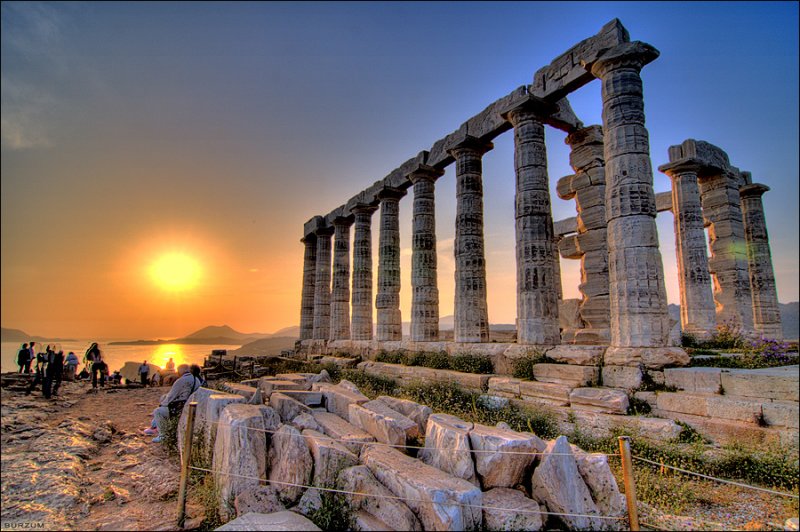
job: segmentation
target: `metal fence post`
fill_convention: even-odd
[[[630,523],[630,530],[635,531],[640,531],[639,525],[638,514],[636,499],[635,484],[630,449],[630,437],[621,435],[618,439],[623,472],[623,479]]]
[[[193,432],[197,402],[193,401],[187,405],[188,409],[186,431],[185,429],[183,455],[180,482],[178,496],[178,505],[177,526],[182,529],[185,519],[187,488],[190,473]]]

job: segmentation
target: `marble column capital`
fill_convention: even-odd
[[[752,183],[754,184],[745,185],[739,189],[740,196],[743,198],[750,197],[761,197],[764,193],[769,191],[771,187],[758,183]]]
[[[355,215],[362,214],[366,214],[371,215],[379,209],[379,204],[359,203],[350,209],[350,212]]]
[[[591,64],[591,72],[595,77],[600,78],[604,77],[608,72],[623,68],[633,68],[638,72],[642,67],[656,59],[661,54],[656,48],[649,44],[638,41],[634,41],[620,44],[608,50],[604,53],[595,61]]]
[[[348,227],[352,225],[355,219],[352,214],[345,216],[339,216],[332,220],[332,224],[335,226],[341,226]]]
[[[333,235],[335,230],[333,226],[322,226],[315,229],[314,233],[315,237],[329,237]]]
[[[419,164],[409,172],[407,176],[411,183],[415,184],[419,181],[426,181],[435,182],[440,176],[444,175],[444,171],[428,165]]]
[[[510,106],[500,112],[501,116],[515,127],[520,122],[526,120],[536,120],[542,122],[549,116],[559,111],[558,106],[539,98],[529,95],[521,101],[513,102]]]
[[[690,173],[700,174],[706,166],[700,161],[693,158],[684,158],[664,164],[658,167],[659,171],[665,174],[673,180],[681,175],[681,174]]]
[[[487,141],[483,141],[475,137],[468,135],[463,135],[461,138],[457,139],[448,147],[447,152],[453,157],[458,158],[459,154],[469,153],[473,153],[481,156],[492,149],[494,147],[492,143]]]
[[[406,191],[398,188],[390,187],[385,187],[377,193],[377,198],[382,202],[386,200],[398,200],[405,196],[407,193]]]
[[[316,235],[313,233],[306,235],[300,239],[300,243],[301,242],[307,245],[312,245],[316,243]]]

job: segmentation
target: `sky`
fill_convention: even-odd
[[[227,324],[242,332],[269,332],[299,324],[303,253],[302,224],[316,214],[326,214],[518,86],[531,83],[534,72],[615,17],[628,29],[632,38],[654,45],[662,54],[642,71],[655,191],[669,190],[669,179],[654,168],[667,162],[667,147],[695,137],[725,149],[733,164],[773,189],[763,197],[780,302],[798,300],[798,2],[636,2],[186,3],[2,2],[2,325],[34,334],[78,338],[172,338],[209,325]],[[489,318],[494,323],[515,323],[515,299],[513,138],[510,132],[495,139],[495,149],[484,155],[484,203]],[[455,181],[452,165],[436,185],[440,315],[453,314]],[[563,132],[547,127],[546,140],[554,220],[576,215],[574,201],[560,200],[555,193],[556,180],[571,173]],[[402,319],[410,319],[411,193],[400,203]],[[664,212],[657,219],[669,301],[679,303],[672,215]],[[575,112],[585,125],[601,123],[600,85],[596,80],[568,97]],[[578,297],[579,261],[561,259],[564,298]],[[377,263],[377,213],[372,223]]]

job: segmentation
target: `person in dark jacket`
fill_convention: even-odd
[[[64,356],[62,349],[57,352],[52,352],[48,363],[47,372],[47,378],[52,386],[52,392],[47,386],[44,391],[48,393],[44,396],[49,399],[51,396],[57,396],[63,378]]]
[[[44,397],[49,399],[51,396],[52,385],[54,376],[53,369],[55,354],[54,346],[48,345],[44,354],[45,361],[42,372],[43,377],[42,390]],[[62,363],[63,365],[63,358]]]
[[[24,343],[18,353],[17,359],[17,363],[19,366],[19,373],[30,373],[30,352],[27,343]]]

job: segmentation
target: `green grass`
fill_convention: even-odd
[[[494,370],[490,356],[465,353],[450,355],[444,351],[425,352],[409,351],[381,351],[376,354],[375,361],[377,362],[425,367],[433,369],[453,370],[466,373],[485,374],[492,374]]]

